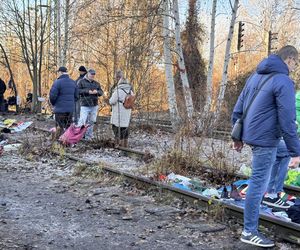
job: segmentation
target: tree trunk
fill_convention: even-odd
[[[67,55],[69,35],[69,20],[70,4],[70,0],[66,0],[65,5],[65,12],[64,29],[64,33],[65,31],[64,38],[64,45],[63,52],[62,65],[66,66],[67,59]]]
[[[216,120],[218,120],[221,109],[223,102],[226,88],[227,84],[228,68],[229,63],[230,59],[230,52],[232,39],[234,31],[234,26],[236,19],[239,0],[234,0],[234,5],[232,11],[232,15],[228,36],[226,47],[224,63],[222,78],[221,84],[220,86],[215,115]]]
[[[170,31],[169,22],[170,15],[169,2],[168,0],[164,0],[163,3],[163,29],[164,49],[165,71],[166,78],[168,91],[168,99],[170,114],[173,130],[175,131],[176,128],[178,124],[178,115],[176,98],[175,91],[174,81],[172,67],[172,58],[170,46],[170,39],[169,35]]]
[[[176,50],[178,61],[178,65],[183,86],[183,91],[185,99],[186,106],[188,118],[191,119],[193,115],[194,111],[193,104],[190,87],[189,88],[189,83],[185,66],[182,48],[182,46],[180,34],[180,23],[178,7],[178,0],[173,0],[173,12],[175,20],[175,34],[176,46]]]
[[[58,49],[57,47],[58,53],[58,65],[61,66],[62,66],[62,58],[61,41],[61,26],[60,28],[61,22],[61,0],[56,0],[56,7],[57,23],[57,43]]]
[[[204,109],[204,113],[208,113],[210,110],[212,102],[212,85],[213,75],[214,59],[214,55],[215,47],[214,49],[215,43],[215,20],[216,14],[217,0],[213,0],[212,9],[211,25],[210,40],[210,49],[209,62],[207,78],[207,94],[206,103]]]
[[[0,48],[1,48],[5,61],[7,69],[8,68],[10,76],[10,81],[11,81],[14,92],[14,94],[16,98],[16,111],[17,113],[19,109],[18,100],[18,93],[14,79],[13,74],[8,58],[5,50],[1,43],[0,44]]]

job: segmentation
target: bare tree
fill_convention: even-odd
[[[212,6],[211,21],[210,41],[210,46],[209,63],[207,77],[207,92],[206,103],[204,109],[204,113],[206,113],[210,111],[212,100],[212,88],[213,72],[214,62],[215,42],[215,23],[217,4],[217,0],[213,0]]]
[[[63,62],[61,46],[62,42],[61,29],[61,0],[56,0],[56,28],[57,36],[56,34],[57,40],[57,51],[58,53],[57,64],[61,66]]]
[[[18,91],[15,83],[12,69],[6,52],[1,42],[0,44],[0,48],[4,58],[4,63],[3,63],[8,70],[10,75],[10,82],[12,85],[16,99],[16,112],[18,112],[18,100],[19,96],[18,95]]]
[[[32,108],[34,112],[40,111],[40,106],[38,100],[42,93],[41,86],[42,60],[44,53],[44,45],[47,38],[45,34],[48,18],[49,7],[41,0],[28,1],[23,0],[22,2],[15,0],[9,1],[1,1],[2,4],[1,9],[1,18],[4,23],[8,23],[11,30],[17,37],[22,51],[22,56],[27,67],[33,86],[33,104]]]
[[[239,1],[240,0],[234,0],[234,4],[232,8],[232,14],[227,41],[225,55],[223,71],[222,78],[220,86],[218,98],[216,107],[216,111],[215,116],[217,120],[218,118],[220,113],[224,98],[226,88],[227,84],[228,67],[230,59],[230,52],[231,46],[234,30],[234,26],[236,19]]]
[[[69,20],[70,4],[70,0],[66,0],[65,3],[65,10],[64,27],[64,44],[62,58],[62,65],[66,65],[67,59],[67,55],[69,40]]]
[[[193,103],[192,98],[191,92],[187,75],[186,67],[185,66],[182,47],[180,29],[180,22],[178,6],[178,0],[173,0],[173,6],[172,10],[174,15],[175,25],[175,32],[176,52],[178,60],[178,65],[182,82],[184,95],[186,106],[188,118],[192,118],[194,111]]]
[[[172,68],[172,60],[170,38],[170,33],[169,20],[170,16],[169,1],[167,0],[163,0],[163,29],[164,49],[165,71],[168,90],[168,94],[169,108],[172,125],[173,129],[175,130],[177,126],[178,122],[178,115],[176,98],[175,91],[174,80]]]

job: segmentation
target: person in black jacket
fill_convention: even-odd
[[[0,112],[4,112],[5,111],[4,104],[4,94],[6,90],[6,86],[4,81],[0,78]]]
[[[80,98],[81,107],[80,112],[80,118],[78,123],[78,127],[83,125],[88,124],[90,125],[85,135],[85,139],[90,140],[93,138],[93,126],[96,121],[98,112],[98,98],[103,95],[103,92],[100,85],[97,81],[94,80],[95,76],[96,73],[94,69],[89,69],[85,77],[78,82],[78,86]]]
[[[79,98],[77,102],[76,100],[75,106],[74,119],[75,124],[77,124],[80,117],[80,101]],[[87,73],[87,71],[85,67],[84,66],[80,66],[78,70],[80,75],[79,76],[76,80],[76,83],[78,87],[78,85],[79,81],[84,78],[84,77]]]

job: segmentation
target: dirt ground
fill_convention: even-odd
[[[27,154],[21,156],[20,151],[5,152],[0,158],[0,249],[75,249],[79,250],[142,249],[256,249],[239,242],[241,226],[233,222],[219,223],[205,213],[193,209],[178,199],[136,188],[122,179],[105,175],[96,167],[86,167],[68,160],[61,156],[54,156],[46,153],[37,155]],[[38,136],[32,132],[28,132],[9,136],[11,141],[17,138],[21,140],[28,140],[43,152],[49,140],[45,135],[39,135],[38,140],[34,140]],[[140,163],[126,157],[119,157],[114,150],[102,150],[102,154],[106,153],[111,155],[101,158],[111,160],[108,164],[112,164],[117,157],[118,165],[126,164],[126,159],[137,167]],[[277,241],[277,249],[293,249],[298,247]]]

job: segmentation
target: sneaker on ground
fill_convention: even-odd
[[[298,198],[292,195],[290,195],[284,192],[280,192],[279,195],[279,196],[282,200],[286,202],[289,201],[293,201],[297,199]]]
[[[289,208],[290,206],[291,205],[285,202],[277,195],[277,197],[273,198],[267,196],[266,195],[263,199],[262,203],[270,207],[285,208]]]
[[[271,247],[275,246],[274,242],[268,239],[264,236],[259,233],[250,233],[242,232],[241,238],[240,239],[242,242],[250,244],[261,247]]]

